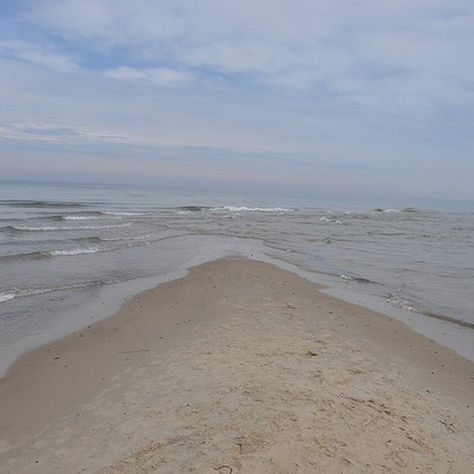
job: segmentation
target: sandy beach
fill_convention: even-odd
[[[23,356],[0,382],[0,473],[213,473],[342,473],[395,472],[470,473],[474,464],[474,364],[410,329],[398,321],[320,293],[318,286],[296,275],[267,264],[243,259],[222,259],[193,268],[186,277],[162,285],[128,301],[116,315]]]

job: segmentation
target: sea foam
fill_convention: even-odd
[[[119,212],[105,211],[101,214],[112,216],[132,216],[130,217],[137,216],[141,216],[146,215],[142,212]]]
[[[15,297],[16,296],[12,293],[0,293],[0,302],[4,302],[6,301],[13,300]]]
[[[100,280],[95,281],[91,281],[70,285],[61,286],[55,287],[33,288],[19,289],[14,289],[13,292],[5,293],[0,292],[0,302],[4,302],[12,300],[19,297],[26,297],[38,295],[59,291],[80,289],[81,288],[86,288],[105,284],[106,282]]]
[[[225,206],[221,207],[215,208],[210,209],[214,211],[223,210],[233,212],[243,212],[247,211],[254,212],[292,212],[296,209],[283,208],[279,207],[275,208],[269,208],[251,207],[239,206],[241,207],[233,206]]]
[[[60,231],[83,230],[88,230],[107,229],[125,227],[132,225],[131,223],[126,223],[122,224],[113,225],[95,226],[84,226],[70,227],[44,226],[38,227],[16,226],[7,226],[11,229],[17,231],[33,232],[38,231]]]
[[[100,249],[96,247],[92,247],[90,248],[79,248],[67,250],[56,250],[45,252],[47,254],[51,256],[71,256],[85,254],[91,254],[100,252]]]
[[[94,220],[101,219],[101,217],[99,216],[62,216],[62,219],[65,220],[73,220],[71,221],[78,220]]]

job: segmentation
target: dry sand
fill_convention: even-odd
[[[409,329],[402,323],[322,294],[314,284],[270,265],[242,259],[224,259],[196,267],[185,277],[135,297],[115,316],[24,356],[0,382],[0,471],[10,473],[203,473],[340,473],[399,472],[472,473],[474,464],[474,364]]]

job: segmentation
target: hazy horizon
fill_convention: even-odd
[[[158,1],[62,0],[19,1],[5,0],[0,8],[0,179],[189,187],[193,189],[222,189],[327,196],[334,198],[376,196],[405,199],[474,201],[474,52],[474,3],[467,1],[404,0],[391,5],[370,0],[362,2],[299,1],[223,2],[208,0],[195,4],[179,1]]]
[[[389,195],[385,194],[373,195],[361,193],[357,195],[322,193],[280,189],[268,189],[237,186],[225,186],[215,183],[211,186],[194,183],[147,183],[80,181],[59,180],[47,181],[43,180],[5,179],[0,179],[0,198],[5,196],[9,199],[32,200],[41,199],[41,193],[37,196],[38,190],[57,190],[62,188],[64,193],[75,192],[82,189],[103,192],[109,190],[125,190],[148,194],[155,194],[157,198],[168,196],[181,197],[180,205],[191,205],[206,206],[208,202],[218,202],[222,205],[244,205],[257,206],[263,204],[273,206],[312,208],[324,207],[342,209],[361,209],[369,210],[393,208],[400,209],[418,208],[417,209],[448,211],[474,211],[474,200],[413,197]],[[34,188],[33,195],[27,188]],[[57,200],[61,201],[60,195],[55,195]],[[51,197],[46,194],[45,198],[49,201]]]

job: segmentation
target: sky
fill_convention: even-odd
[[[16,179],[174,185],[205,188],[253,189],[335,196],[375,195],[474,200],[474,2],[470,0],[195,0],[0,0],[0,179]]]

